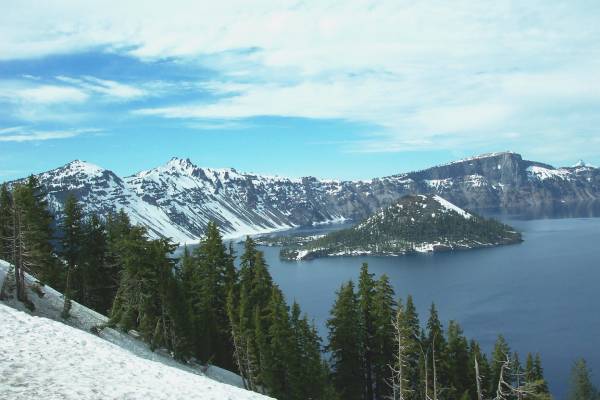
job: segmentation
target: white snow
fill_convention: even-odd
[[[565,169],[551,169],[538,166],[531,166],[526,169],[530,177],[543,181],[549,179],[553,179],[568,180],[571,176],[571,172]]]
[[[136,357],[181,370],[189,374],[205,376],[215,381],[243,388],[241,377],[234,373],[215,366],[208,367],[195,364],[185,364],[178,362],[163,351],[151,351],[147,344],[123,332],[106,327],[99,332],[99,338],[118,347],[131,354],[132,357]],[[44,292],[44,297],[39,297],[29,288],[28,297],[35,305],[35,309],[32,313],[34,316],[48,318],[70,326],[86,333],[93,327],[104,324],[108,321],[107,317],[75,302],[72,303],[71,316],[68,320],[62,320],[61,315],[64,300],[63,295],[50,287],[45,286],[40,289]],[[11,265],[0,259],[0,288]],[[18,310],[30,312],[25,308],[23,304],[13,299],[9,299],[3,303]],[[36,281],[34,277],[26,274],[26,284],[30,288]],[[0,352],[0,372],[2,369],[2,357]],[[0,316],[0,325],[3,325],[3,318]],[[0,399],[4,399],[0,390]],[[0,342],[3,336],[0,332]],[[50,398],[63,398],[59,396]]]
[[[471,157],[466,158],[451,162],[445,165],[449,165],[456,164],[471,161],[495,157],[503,155],[506,155],[515,154],[514,152],[510,151],[506,151],[502,152],[497,152],[487,153]]]
[[[451,187],[454,183],[454,180],[451,178],[447,178],[445,179],[438,179],[424,180],[425,184],[430,187],[435,189],[438,190]]]
[[[434,195],[433,198],[435,200],[443,207],[448,210],[454,211],[461,215],[462,216],[467,219],[469,219],[473,216],[467,212],[457,206],[453,204],[441,197],[437,195]]]
[[[98,337],[49,319],[32,316],[0,303],[0,374],[2,381],[0,388],[0,398],[16,400],[42,399],[104,399],[158,400],[163,399],[268,399],[264,396],[214,381],[206,377],[193,374],[149,360],[141,358]]]
[[[430,243],[419,243],[421,244],[414,245],[414,251],[421,253],[426,253],[435,251],[434,250],[434,244]]]

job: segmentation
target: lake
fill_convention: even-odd
[[[316,323],[323,338],[327,336],[325,325],[336,291],[342,283],[350,279],[357,280],[361,263],[368,262],[371,271],[377,275],[385,273],[389,276],[397,295],[405,299],[408,294],[413,295],[422,323],[426,321],[431,302],[435,302],[445,326],[452,318],[460,323],[468,338],[476,338],[489,353],[498,334],[503,334],[513,350],[518,351],[523,360],[526,352],[540,352],[546,376],[554,396],[565,399],[571,365],[576,357],[585,357],[590,367],[596,370],[593,381],[600,386],[600,244],[600,218],[574,218],[546,219],[544,214],[535,214],[533,219],[503,215],[499,218],[520,230],[525,238],[522,244],[493,248],[458,252],[390,257],[339,257],[293,262],[279,260],[277,247],[262,247],[275,282],[281,287],[290,302],[295,299]],[[330,226],[321,229],[336,229]]]

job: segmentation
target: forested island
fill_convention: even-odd
[[[485,218],[474,213],[463,210],[437,195],[407,195],[394,204],[379,211],[351,228],[339,230],[322,236],[298,237],[270,240],[283,246],[280,252],[281,258],[289,260],[302,260],[328,256],[377,255],[398,255],[419,252],[432,252],[470,249],[518,243],[522,241],[521,234],[511,227],[493,219]]]

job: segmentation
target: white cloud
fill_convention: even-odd
[[[64,103],[81,103],[88,99],[88,95],[83,91],[73,87],[50,85],[42,85],[26,87],[20,87],[12,83],[0,87],[0,98],[10,101],[17,101],[29,103],[43,104]]]
[[[60,130],[31,130],[25,127],[18,126],[20,127],[12,127],[0,129],[0,142],[29,142],[71,138],[88,133],[98,132],[98,129],[82,129]]]
[[[100,94],[116,99],[129,100],[145,96],[148,94],[145,90],[134,86],[125,84],[110,80],[102,79],[90,76],[85,76],[81,78],[75,78],[63,76],[57,76],[56,79],[63,82],[76,86],[89,92]]]
[[[548,2],[543,0],[490,2],[486,0],[435,1],[382,1],[352,0],[325,2],[283,2],[276,0],[257,0],[249,7],[246,1],[195,2],[108,1],[91,7],[89,3],[51,0],[47,7],[39,7],[36,2],[23,0],[7,6],[0,17],[0,59],[26,58],[100,48],[148,60],[168,58],[195,63],[218,70],[218,80],[202,84],[216,99],[137,110],[137,114],[196,120],[233,120],[265,115],[339,119],[365,124],[373,129],[360,148],[373,151],[497,144],[500,139],[523,143],[528,136],[547,143],[557,129],[568,135],[590,136],[589,127],[597,122],[596,112],[600,102],[600,3],[581,0]],[[99,94],[117,99],[134,99],[148,92],[143,88],[85,76],[60,78],[87,95]]]

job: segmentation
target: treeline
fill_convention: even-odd
[[[426,329],[422,329],[412,298],[408,296],[405,302],[397,301],[387,276],[383,275],[377,279],[369,272],[367,264],[363,264],[357,288],[351,281],[341,286],[327,324],[329,328],[329,349],[332,361],[332,379],[337,390],[343,399],[413,399],[417,400],[458,399],[546,399],[550,398],[539,355],[528,354],[524,363],[520,361],[518,354],[512,352],[503,337],[499,336],[490,359],[485,355],[476,341],[467,339],[458,323],[450,321],[447,330],[443,329],[435,305],[431,306]]]
[[[133,225],[123,211],[103,217],[85,214],[73,195],[67,198],[60,223],[55,230],[44,194],[33,177],[25,183],[0,189],[0,257],[12,263],[17,297],[29,306],[23,277],[25,272],[64,293],[63,319],[70,318],[72,300],[109,316],[109,325],[140,336],[152,349],[163,348],[182,361],[216,365],[239,373],[247,389],[265,393],[278,399],[423,400],[546,399],[550,398],[539,355],[528,354],[522,361],[500,335],[491,356],[484,354],[476,341],[467,339],[456,322],[451,321],[445,330],[433,304],[426,324],[422,325],[411,297],[399,301],[386,275],[376,278],[363,264],[358,283],[346,282],[339,290],[328,321],[328,343],[323,347],[314,325],[295,302],[289,307],[282,292],[273,281],[262,253],[250,237],[246,241],[236,269],[236,256],[231,245],[226,246],[215,223],[209,223],[205,236],[192,251],[186,248],[179,260],[172,255],[176,246],[167,239],[150,239],[145,228]],[[585,362],[579,361],[574,370],[571,400],[596,400],[597,392],[591,383]],[[12,291],[5,280],[1,295],[5,299]]]

